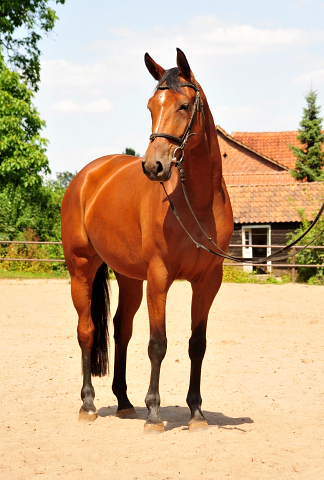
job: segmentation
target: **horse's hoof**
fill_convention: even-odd
[[[85,411],[82,406],[79,411],[79,421],[84,422],[91,422],[95,421],[98,416],[98,414],[96,410],[94,411]]]
[[[208,423],[205,419],[199,420],[195,419],[191,419],[188,425],[189,427],[189,431],[192,433],[203,431],[206,431],[208,428]]]
[[[130,408],[121,410],[117,410],[117,416],[122,419],[133,419],[137,418],[137,414],[133,406]]]
[[[149,434],[154,435],[159,434],[164,432],[164,426],[162,422],[157,424],[147,423],[147,421],[144,425],[144,434]]]

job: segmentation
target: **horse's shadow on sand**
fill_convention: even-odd
[[[182,427],[183,430],[188,429],[188,423],[190,419],[190,412],[187,407],[173,406],[160,407],[160,411],[164,424],[166,421],[165,428],[166,431]],[[238,425],[250,424],[254,422],[250,417],[241,416],[236,418],[227,416],[220,412],[202,411],[210,427],[211,426],[230,430],[233,429],[245,431],[243,428],[239,428]],[[117,405],[113,405],[115,406],[103,407],[98,410],[98,416],[103,417],[116,416]],[[137,407],[135,409],[137,414],[136,419],[146,421],[147,415],[147,409],[144,407]]]

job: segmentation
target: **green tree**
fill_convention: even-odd
[[[6,67],[3,60],[0,55],[0,189],[9,184],[30,189],[41,185],[43,180],[42,175],[50,173],[48,160],[45,154],[46,148],[48,141],[40,135],[41,129],[45,126],[45,122],[39,118],[39,114],[32,103],[33,94],[20,79],[19,74],[11,71]]]
[[[11,184],[6,185],[0,192],[0,240],[40,241],[61,241],[60,215],[61,203],[65,190],[58,185],[56,181],[45,181],[38,188],[30,191],[20,186],[15,187]],[[15,258],[64,259],[62,245],[0,244],[0,258]],[[59,275],[65,275],[67,270],[64,263],[30,262],[6,262],[0,262],[0,271],[20,271],[44,273]]]
[[[67,171],[63,171],[65,172],[57,172],[56,175],[57,179],[56,182],[59,188],[60,187],[66,189],[77,173],[77,171],[74,173]]]
[[[290,149],[296,157],[295,168],[289,171],[297,180],[302,180],[306,179],[308,182],[319,181],[323,180],[324,176],[322,168],[324,164],[324,153],[322,149],[322,145],[324,141],[324,134],[321,133],[322,127],[322,118],[319,117],[320,107],[316,106],[317,95],[316,91],[310,90],[306,96],[307,108],[304,108],[304,113],[298,132],[297,138],[302,146],[301,148],[289,144]]]
[[[304,265],[306,264],[323,265],[323,267],[301,267],[297,269],[297,280],[301,282],[306,282],[310,284],[324,284],[324,250],[322,249],[318,250],[313,248],[309,248],[304,250],[295,257],[296,264]],[[313,240],[312,246],[323,246],[324,242],[324,233],[320,234],[324,231],[324,218],[323,215],[312,229],[297,245],[306,245]],[[288,243],[296,239],[307,230],[311,222],[307,220],[305,213],[302,209],[299,213],[301,217],[301,225],[296,231],[287,235]],[[288,261],[292,262],[291,257]]]
[[[140,154],[135,152],[135,150],[129,147],[126,147],[125,150],[125,152],[122,152],[127,155],[136,156],[140,157]]]
[[[36,91],[38,90],[37,84],[40,82],[40,51],[38,47],[38,43],[42,38],[39,32],[44,32],[48,34],[54,29],[55,22],[58,18],[55,11],[48,6],[50,0],[1,0],[0,5],[0,45],[7,57],[11,66],[15,69],[19,69],[22,78],[30,87]],[[55,0],[56,4],[60,3],[64,4],[66,0]],[[23,36],[25,32],[26,36]]]
[[[60,209],[62,200],[65,190],[54,182],[48,181],[39,186],[37,190],[33,189],[29,191],[20,185],[16,186],[9,184],[0,190],[0,238],[4,240],[20,240],[27,239],[25,233],[33,233],[35,239],[56,241],[60,241],[61,237],[60,230]]]

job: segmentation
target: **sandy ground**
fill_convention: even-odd
[[[150,364],[147,356],[148,322],[145,302],[135,318],[134,333],[129,349],[128,378],[129,395],[138,412],[139,419],[121,420],[115,416],[116,402],[111,390],[111,376],[94,380],[99,418],[93,423],[78,423],[81,381],[80,354],[76,338],[76,315],[70,299],[70,284],[66,281],[44,280],[0,280],[0,288],[2,301],[0,350],[1,366],[0,478],[13,480],[41,478],[88,479],[218,479],[324,479],[324,342],[323,287],[294,285],[257,285],[223,284],[210,313],[207,352],[204,360],[202,385],[203,409],[210,426],[206,432],[189,433],[187,426],[190,414],[185,402],[189,376],[188,341],[190,330],[190,284],[177,281],[170,290],[167,308],[168,353],[163,363],[161,380],[162,412],[166,432],[157,436],[143,435],[143,426],[146,414],[144,399],[148,385]],[[112,281],[112,306],[116,309],[117,283]]]

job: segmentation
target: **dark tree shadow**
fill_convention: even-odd
[[[182,429],[184,430],[188,429],[188,423],[190,419],[190,413],[189,408],[177,406],[168,406],[159,408],[163,422],[166,422],[165,427],[165,431],[183,427]],[[237,426],[241,425],[253,423],[253,420],[249,417],[244,416],[232,417],[227,416],[220,412],[214,412],[203,410],[203,413],[210,427],[215,427],[229,429],[236,429],[244,432],[244,429]],[[115,406],[103,407],[98,410],[98,416],[103,417],[116,416],[117,405],[113,405]],[[147,416],[147,411],[146,407],[140,407],[136,406],[135,408],[137,415],[137,419],[145,421]]]

